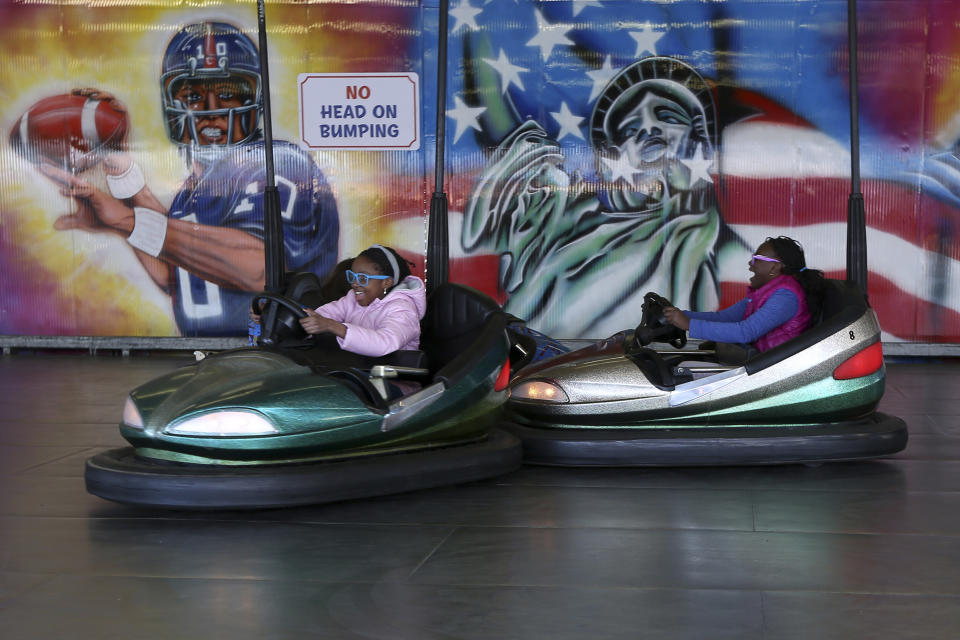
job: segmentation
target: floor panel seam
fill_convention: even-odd
[[[408,581],[412,579],[417,573],[437,552],[453,535],[457,531],[458,527],[453,527],[442,540],[440,540],[410,572],[407,577]]]

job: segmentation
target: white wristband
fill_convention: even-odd
[[[133,230],[127,240],[130,245],[154,257],[158,256],[163,247],[168,223],[168,219],[164,214],[142,207],[134,207],[135,223]]]
[[[125,172],[117,176],[111,175],[106,176],[107,185],[111,194],[116,198],[122,200],[133,196],[145,187],[145,177],[140,167],[136,162],[132,162]]]

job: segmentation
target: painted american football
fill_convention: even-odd
[[[35,163],[46,161],[74,170],[82,170],[94,165],[98,159],[96,153],[107,150],[119,150],[128,130],[128,120],[126,112],[120,103],[110,97],[106,99],[74,94],[62,94],[45,98],[32,105],[13,125],[9,138],[11,147],[28,160]]]

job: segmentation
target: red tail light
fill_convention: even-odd
[[[838,380],[850,379],[867,376],[876,372],[883,366],[883,356],[881,342],[878,341],[860,351],[848,359],[835,369],[833,373],[833,377]]]
[[[509,361],[506,361],[501,369],[495,382],[494,391],[501,391],[507,388],[510,378],[510,368]]]

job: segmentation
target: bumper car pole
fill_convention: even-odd
[[[851,191],[848,201],[846,257],[846,267],[847,279],[853,281],[867,296],[867,249],[864,199],[861,192],[860,177],[860,156],[858,90],[858,57],[856,0],[847,0],[848,10],[849,87],[850,96],[851,180]]]
[[[258,0],[258,18],[259,58],[264,121],[263,125],[266,183],[264,190],[264,233],[265,255],[265,292],[277,294],[282,292],[284,265],[282,220],[280,209],[279,195],[275,182],[269,72],[264,0]]]
[[[431,201],[429,216],[426,263],[427,269],[427,280],[426,285],[428,294],[448,281],[449,242],[448,233],[448,202],[444,187],[445,114],[446,98],[448,0],[440,0],[439,5],[436,120],[435,188]]]

